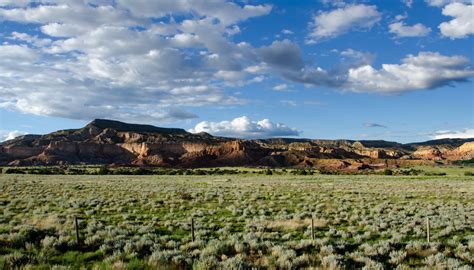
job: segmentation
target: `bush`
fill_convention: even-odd
[[[9,254],[4,257],[5,262],[5,266],[9,269],[19,269],[24,265],[31,263],[35,263],[36,261],[34,257],[30,255],[24,254],[18,251],[14,251],[13,253]]]
[[[102,166],[98,169],[97,174],[100,175],[106,175],[110,173],[108,172],[110,172],[108,168],[104,166]]]
[[[293,174],[296,175],[306,175],[310,174],[305,170],[303,169],[301,170],[297,170],[293,171]]]
[[[137,169],[133,171],[132,170],[132,175],[152,175],[153,173],[153,171],[148,169],[143,168],[139,168]]]
[[[385,169],[383,172],[383,175],[393,175],[393,171],[389,169]]]
[[[425,172],[424,175],[429,176],[444,176],[447,174],[444,172]]]
[[[399,175],[419,175],[424,172],[421,170],[419,170],[411,168],[412,169],[406,170],[401,170],[396,173]]]
[[[467,171],[463,173],[465,174],[463,175],[468,176],[474,176],[474,173],[470,171]]]
[[[17,168],[7,168],[2,172],[5,174],[25,174],[25,171],[21,169]]]

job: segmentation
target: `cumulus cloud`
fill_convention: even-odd
[[[267,67],[291,82],[303,83],[308,86],[321,86],[358,92],[386,93],[391,94],[427,89],[431,89],[452,84],[456,82],[464,82],[474,75],[474,71],[470,65],[467,58],[460,56],[447,56],[434,52],[420,52],[417,56],[409,55],[402,59],[402,64],[383,64],[381,69],[374,68],[371,64],[374,58],[373,54],[350,49],[340,52],[344,62],[337,65],[330,69],[326,69],[308,64],[303,61],[300,48],[289,40],[274,41],[271,45],[258,49],[260,57]]]
[[[262,58],[263,62],[272,67],[279,69],[288,69],[297,70],[302,69],[304,65],[301,52],[299,46],[287,39],[281,41],[275,41],[269,46],[265,46],[259,49],[259,54]]]
[[[22,7],[27,5],[30,1],[31,0],[0,0],[0,7]]]
[[[426,3],[431,6],[436,7],[441,7],[451,3],[468,3],[473,0],[425,0]]]
[[[459,130],[460,131],[446,130],[436,131],[430,136],[434,139],[438,139],[455,138],[474,138],[474,129],[466,128],[467,129]]]
[[[402,1],[407,7],[411,8],[413,3],[413,0],[402,0]]]
[[[285,91],[288,87],[288,85],[286,84],[279,84],[275,86],[274,85],[273,90],[278,91]]]
[[[398,37],[420,37],[428,35],[431,31],[431,29],[427,27],[420,23],[415,24],[411,26],[403,24],[405,23],[400,21],[399,22],[395,22],[389,25],[390,34],[391,33],[395,34]]]
[[[29,27],[28,33],[3,33],[9,41],[0,46],[0,107],[38,115],[56,116],[77,119],[103,118],[108,117],[125,120],[160,122],[195,118],[192,107],[216,104],[240,104],[244,102],[224,89],[229,82],[250,80],[256,76],[245,68],[262,64],[251,60],[255,55],[254,48],[245,43],[235,43],[229,38],[240,30],[237,24],[250,18],[268,14],[272,9],[271,5],[238,4],[222,0],[204,1],[190,0],[170,1],[91,0],[77,1],[47,0],[17,1],[2,0],[0,4],[0,21],[10,21],[22,23]]]
[[[464,38],[474,33],[474,4],[472,1],[471,4],[456,3],[452,3],[444,7],[441,13],[446,16],[453,17],[451,21],[441,23],[439,26],[442,35],[451,38],[451,39]]]
[[[29,133],[20,131],[16,130],[13,130],[15,131],[10,131],[8,132],[4,131],[0,131],[0,142],[7,141],[7,140],[11,140],[19,136],[25,135]]]
[[[338,87],[342,85],[342,78],[340,76],[340,70],[327,71],[320,67],[316,67],[306,64],[303,59],[300,47],[295,43],[286,39],[282,41],[275,41],[268,46],[264,46],[256,50],[256,57],[270,70],[290,81],[316,86],[322,85],[330,87]]]
[[[357,5],[349,5],[327,12],[321,12],[313,17],[313,19],[310,25],[311,31],[307,39],[307,43],[315,43],[320,41],[323,39],[333,38],[352,30],[364,30],[370,28],[381,19],[381,15],[378,11],[376,6],[370,5],[359,4]]]
[[[343,58],[344,61],[346,65],[351,66],[358,66],[367,64],[371,64],[374,60],[375,59],[375,55],[371,53],[367,52],[359,51],[350,48],[340,52],[340,54]]]
[[[188,131],[195,133],[204,132],[212,134],[212,135],[245,138],[259,138],[276,137],[299,136],[300,132],[294,128],[291,128],[283,124],[273,122],[268,119],[264,119],[259,121],[253,121],[246,116],[241,116],[230,121],[212,122],[204,121],[199,123],[193,128]]]
[[[467,58],[460,56],[445,56],[435,52],[421,52],[417,55],[409,55],[402,60],[402,64],[383,64],[381,69],[376,69],[370,65],[366,65],[356,68],[349,69],[349,72],[347,84],[350,89],[357,92],[363,92],[398,93],[422,89],[429,89],[449,85],[457,81],[465,81],[474,75],[474,70],[469,67],[469,62]]]
[[[130,10],[133,14],[139,17],[150,18],[159,18],[171,13],[178,14],[189,14],[189,11],[192,10],[199,15],[204,16],[211,16],[217,19],[224,25],[230,25],[249,18],[268,14],[272,9],[271,5],[245,5],[242,7],[234,3],[225,1],[202,1],[184,0],[180,1],[172,0],[150,1],[144,0],[119,0],[118,5]]]
[[[232,87],[261,82],[276,75],[287,81],[314,87],[319,86],[362,92],[402,92],[446,85],[467,80],[473,74],[464,58],[444,56],[434,53],[432,58],[440,58],[440,62],[427,65],[413,62],[416,57],[406,57],[401,65],[383,65],[381,69],[372,68],[373,55],[349,49],[341,53],[344,62],[327,69],[304,60],[301,46],[287,39],[275,41],[257,48],[245,41],[235,42],[233,36],[240,32],[239,23],[251,18],[268,14],[272,9],[272,5],[258,4],[253,5],[221,0],[204,1],[196,0],[133,1],[129,0],[88,0],[78,1],[46,0],[16,1],[0,0],[0,21],[11,21],[24,24],[25,32],[2,32],[3,42],[0,46],[0,107],[31,114],[62,117],[74,119],[109,118],[138,122],[162,123],[196,118],[196,107],[240,104],[247,102],[232,91]],[[368,29],[381,19],[376,6],[341,4],[334,10],[320,13],[314,16],[309,39],[316,41],[337,36],[351,30]],[[450,66],[444,65],[453,59],[458,62]],[[417,58],[429,58],[424,53]]]

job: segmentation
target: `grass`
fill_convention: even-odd
[[[451,165],[446,165],[442,166],[419,166],[415,167],[415,168],[423,171],[429,173],[446,173],[447,176],[464,176],[466,171],[467,172],[474,172],[474,166],[465,166],[463,167]]]
[[[0,175],[0,268],[19,268],[46,269],[60,265],[78,269],[82,267],[101,269],[289,269],[314,267],[343,268],[354,266],[372,268],[382,267],[388,269],[397,266],[439,268],[468,268],[474,264],[474,177],[462,174],[464,168],[446,170],[447,176],[347,175],[313,175],[309,176],[248,174],[222,175],[50,175],[8,174]],[[82,217],[79,223],[81,244],[77,246],[74,227],[74,216]],[[427,216],[431,223],[431,242],[427,244],[425,226]],[[195,220],[196,242],[191,240],[191,217]],[[313,218],[315,239],[311,238],[311,218]]]

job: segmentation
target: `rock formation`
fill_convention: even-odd
[[[123,166],[202,167],[229,166],[314,167],[330,170],[356,170],[423,164],[431,164],[435,162],[447,162],[455,160],[469,160],[474,158],[474,139],[441,140],[410,144],[401,144],[393,142],[379,141],[323,140],[277,138],[275,139],[245,140],[212,136],[206,133],[193,134],[181,129],[160,128],[148,125],[129,124],[110,120],[97,119],[80,129],[59,131],[44,135],[27,135],[0,143],[0,166],[21,166],[83,164],[102,164]]]

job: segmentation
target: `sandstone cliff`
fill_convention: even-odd
[[[404,144],[382,141],[318,140],[281,138],[260,140],[245,140],[212,136],[205,133],[193,134],[181,129],[173,129],[142,125],[129,124],[116,121],[97,119],[80,129],[59,131],[44,135],[25,135],[0,144],[0,165],[14,166],[80,164],[94,164],[178,167],[246,166],[269,166],[276,167],[283,166],[314,167],[331,170],[355,170],[422,164],[429,164],[435,162],[447,162],[455,160],[468,160],[474,158],[474,139],[456,140],[443,140],[412,144]]]

